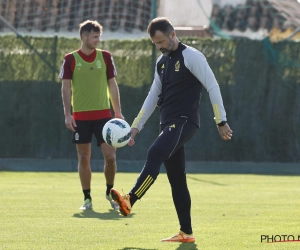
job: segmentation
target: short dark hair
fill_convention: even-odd
[[[87,20],[79,24],[79,27],[80,37],[82,37],[82,34],[85,33],[89,33],[93,31],[94,32],[100,32],[100,36],[102,33],[102,31],[103,27],[96,21]]]
[[[158,17],[154,19],[153,19],[148,26],[147,31],[151,38],[152,37],[155,35],[156,31],[160,31],[167,36],[173,31],[174,31],[174,28],[168,18],[164,17]]]

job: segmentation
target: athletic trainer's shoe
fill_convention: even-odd
[[[161,242],[195,242],[195,239],[193,235],[191,234],[185,234],[184,232],[180,231],[179,232],[179,233],[169,238],[163,239],[162,238]]]
[[[113,200],[117,203],[119,207],[119,211],[123,216],[127,216],[129,215],[131,211],[130,196],[127,194],[121,195],[116,189],[112,188],[110,191],[111,196]]]
[[[105,197],[110,203],[111,207],[115,210],[119,210],[119,207],[117,203],[112,199],[111,194],[107,195],[105,195]]]
[[[91,199],[87,199],[83,202],[85,203],[78,209],[83,210],[88,210],[93,208]]]

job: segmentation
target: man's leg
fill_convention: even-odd
[[[185,151],[184,144],[192,138],[197,129],[195,125],[191,123],[186,123],[182,130],[181,141],[177,144],[180,145],[171,157],[164,162],[165,167],[167,171],[167,175],[171,186],[173,201],[175,206],[179,221],[180,225],[180,231],[175,235],[171,237],[160,240],[163,242],[193,242],[196,240],[192,234],[191,217],[191,201],[190,194],[188,188],[186,179],[185,166]]]
[[[142,197],[154,182],[158,176],[161,164],[169,158],[192,137],[192,135],[196,132],[197,128],[195,125],[188,122],[184,119],[179,119],[176,121],[171,123],[164,127],[162,132],[156,139],[149,149],[147,153],[147,157],[145,165],[136,182],[129,194],[122,198],[119,192],[112,188],[113,194],[113,199],[119,203],[120,209],[122,214],[126,217],[130,212],[132,207],[137,200],[142,198]],[[123,202],[124,199],[125,201],[124,205],[125,206],[120,206]],[[125,209],[122,211],[122,207]]]
[[[180,225],[180,230],[187,234],[192,234],[191,217],[191,201],[190,194],[188,188],[186,179],[185,166],[185,151],[183,146],[178,151],[167,160],[164,163],[167,173],[168,178],[171,186],[173,201],[175,206],[179,221]]]
[[[140,174],[133,188],[129,193],[130,194],[122,195],[118,191],[113,188],[111,190],[112,199],[118,203],[120,209],[120,213],[124,216],[129,216],[132,207],[137,200],[142,198],[142,197],[147,191],[154,182],[158,176],[160,167],[164,160],[163,156],[160,153],[160,148],[163,148],[163,144],[162,137],[158,137],[151,146],[148,151],[147,155],[147,159],[143,169]]]
[[[116,149],[110,146],[104,141],[102,133],[103,127],[105,126],[106,122],[110,120],[110,118],[105,118],[107,119],[103,119],[95,121],[94,120],[93,127],[93,132],[97,140],[97,145],[102,148],[101,149],[104,159],[104,173],[106,181],[107,188],[106,193],[106,195],[109,195],[110,189],[113,187],[114,183],[115,176],[116,170]]]
[[[76,144],[77,151],[78,157],[78,171],[84,196],[85,203],[83,205],[80,209],[84,210],[92,208],[92,204],[91,201],[92,199],[90,194],[91,188],[91,170],[90,166],[91,148],[91,143],[86,143],[82,144]]]
[[[83,190],[90,189],[91,185],[91,170],[90,166],[91,148],[91,144],[89,143],[85,144],[76,144],[78,156],[78,170],[80,178],[81,184]]]
[[[113,186],[114,184],[115,175],[116,171],[116,149],[112,147],[105,143],[102,143],[101,145],[101,149],[103,154],[104,160],[104,174],[106,179],[106,183],[109,185]],[[110,190],[106,193],[108,194]]]
[[[116,149],[112,147],[105,143],[101,143],[101,148],[104,159],[104,173],[106,181],[106,192],[105,196],[108,201],[110,202],[111,206],[114,210],[119,210],[119,206],[116,202],[112,200],[110,193],[111,188],[113,188],[116,171]]]
[[[120,213],[125,216],[129,215],[132,207],[137,200],[142,198],[142,197],[147,191],[156,179],[159,173],[160,167],[164,160],[168,158],[168,153],[164,153],[164,149],[169,148],[165,144],[163,137],[167,134],[162,133],[153,143],[148,150],[146,162],[134,186],[129,193],[130,194],[122,195],[117,190],[113,189],[111,191],[112,198],[117,202],[120,208]]]
[[[131,198],[131,204],[132,206],[137,199],[141,199],[142,197],[154,182],[159,174],[161,164],[166,161],[174,155],[179,149],[183,147],[186,142],[192,138],[197,129],[195,125],[186,121],[186,119],[179,119],[176,121],[171,123],[164,127],[161,133],[150,147],[147,153],[147,157],[145,165],[135,185],[129,194]],[[183,163],[176,163],[184,166],[185,157],[184,159],[184,148],[183,151],[183,159],[175,159],[180,161]],[[182,152],[178,154],[182,157]]]

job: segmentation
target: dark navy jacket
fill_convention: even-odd
[[[160,107],[161,114],[160,115],[160,119],[161,125],[183,116],[187,117],[192,122],[199,126],[199,107],[202,84],[191,72],[186,66],[184,62],[184,56],[182,52],[187,48],[180,42],[178,48],[167,56],[164,56],[157,62],[156,69],[161,78],[162,86],[162,103]]]
[[[157,60],[154,78],[151,88],[138,115],[133,122],[132,127],[141,130],[148,119],[156,107],[159,100],[159,96],[162,95],[162,100],[160,108],[160,124],[167,123],[182,116],[187,117],[188,120],[199,126],[200,122],[199,113],[199,106],[202,88],[203,86],[208,91],[213,110],[215,122],[226,121],[226,113],[224,108],[219,86],[209,65],[204,55],[196,49],[179,42],[178,48],[166,56],[161,55]]]

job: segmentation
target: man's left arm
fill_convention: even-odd
[[[191,73],[199,80],[209,93],[209,97],[212,105],[215,118],[214,118],[220,135],[223,140],[230,140],[232,136],[232,131],[227,123],[226,112],[224,107],[222,98],[219,86],[213,73],[204,55],[200,52],[194,49],[189,49],[185,55],[185,63],[186,67],[190,69]]]
[[[111,102],[114,112],[116,118],[124,119],[124,118],[121,111],[120,95],[118,85],[116,81],[115,77],[108,79],[108,86],[110,97]]]

